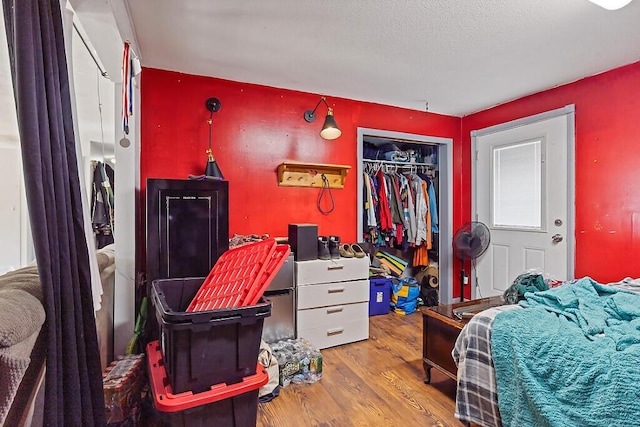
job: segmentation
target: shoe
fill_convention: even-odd
[[[363,258],[365,257],[365,253],[363,249],[356,243],[352,244],[351,245],[351,249],[354,254],[355,257],[358,258]]]
[[[318,258],[322,260],[330,260],[331,256],[329,248],[329,242],[327,237],[323,236],[319,236],[318,239]]]
[[[340,237],[338,236],[329,236],[329,250],[331,259],[339,259],[340,257],[339,246],[340,248]]]
[[[341,244],[339,248],[339,252],[341,257],[349,258],[353,258],[355,255],[351,248],[352,247],[348,244]]]

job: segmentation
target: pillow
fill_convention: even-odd
[[[18,289],[0,289],[0,348],[8,347],[20,342],[27,338],[39,330],[45,321],[45,312],[43,307],[39,300],[29,293]]]

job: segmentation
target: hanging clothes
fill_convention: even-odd
[[[387,231],[393,229],[393,223],[391,217],[391,213],[389,205],[389,200],[387,196],[387,191],[384,174],[380,170],[377,175],[378,179],[378,194],[379,204],[380,226],[380,231]]]
[[[415,247],[417,252],[416,261],[421,265],[428,265],[427,251],[433,248],[433,239],[438,230],[437,211],[437,201],[434,184],[432,180],[433,176],[430,170],[424,168],[418,175],[417,170],[408,173],[398,174],[396,166],[380,168],[374,166],[366,169],[363,175],[363,235],[365,240],[377,246],[386,245],[399,248],[406,252],[410,247]]]
[[[393,229],[390,238],[390,244],[398,243],[399,245],[402,241],[403,230],[402,221],[402,214],[400,204],[400,199],[397,181],[397,177],[392,174],[384,174],[385,182],[387,186],[387,194],[389,198],[389,204],[393,226]]]
[[[416,176],[412,181],[413,188],[416,195],[415,208],[416,225],[417,225],[414,243],[419,246],[425,242],[427,238],[427,229],[426,216],[428,211],[428,207],[422,187],[423,180]]]
[[[401,208],[399,205],[399,193],[395,175],[384,174],[387,185],[389,198],[389,202],[391,213],[392,222],[395,224],[402,224],[402,217]]]
[[[113,234],[114,216],[114,196],[110,181],[109,175],[113,176],[113,170],[110,166],[106,165],[101,162],[95,162],[93,165],[94,169],[93,173],[92,192],[92,204],[91,208],[92,218],[92,223],[98,249],[102,248],[114,242]],[[107,168],[111,169],[109,172]]]
[[[366,225],[373,228],[377,227],[377,222],[375,212],[375,207],[374,200],[372,194],[372,189],[373,185],[369,176],[365,172],[364,177],[364,188],[366,196],[365,199],[365,210],[367,217],[367,221]]]
[[[410,187],[409,180],[404,176],[400,176],[400,193],[403,210],[403,223],[405,228],[407,241],[411,243],[415,242],[416,225],[415,214],[415,209],[412,194]]]
[[[429,199],[431,218],[431,229],[433,233],[439,233],[438,220],[438,215],[437,200],[433,183],[430,179],[428,189]]]
[[[424,244],[427,250],[432,248],[432,220],[431,211],[432,210],[428,209],[425,217],[426,227],[426,238]],[[430,199],[427,188],[427,182],[423,180],[422,185],[422,189],[425,199],[427,206],[430,206]]]

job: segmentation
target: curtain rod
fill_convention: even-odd
[[[104,70],[102,68],[100,64],[94,54],[92,50],[87,43],[77,27],[75,23],[73,23],[73,27],[84,45],[100,72],[101,75],[106,78],[110,78],[109,77],[108,73]]]

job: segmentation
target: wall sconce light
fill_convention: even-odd
[[[213,97],[206,100],[206,107],[210,112],[210,118],[208,119],[209,131],[208,149],[206,151],[208,158],[206,166],[204,175],[207,177],[216,178],[221,180],[225,179],[212,153],[212,121],[213,113],[219,111],[221,107],[220,101],[217,98]]]
[[[616,10],[621,8],[625,6],[631,2],[631,0],[589,0],[589,1],[608,10]]]
[[[325,97],[321,97],[313,110],[308,110],[304,113],[304,117],[307,122],[311,123],[315,121],[316,117],[316,111],[318,107],[321,103],[325,104],[328,110],[324,123],[320,132],[320,136],[324,139],[328,140],[332,140],[340,137],[342,133],[337,124],[333,115],[333,110],[326,101]]]

